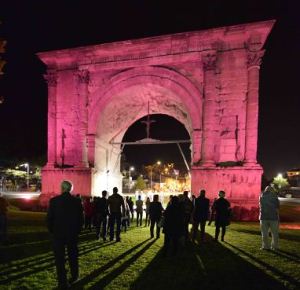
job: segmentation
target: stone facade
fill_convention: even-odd
[[[120,186],[120,146],[112,145],[111,142],[120,142],[129,126],[147,114],[147,103],[150,102],[151,114],[166,114],[175,118],[185,126],[191,137],[192,147],[192,192],[197,194],[201,188],[205,188],[210,198],[215,197],[219,189],[225,189],[229,198],[234,202],[252,203],[259,197],[262,169],[256,162],[257,142],[259,82],[259,69],[264,51],[263,46],[275,21],[266,21],[227,27],[126,41],[55,51],[39,53],[39,57],[47,66],[48,72],[45,77],[48,83],[48,162],[42,173],[42,191],[45,198],[59,192],[58,184],[61,179],[67,178],[73,181],[76,193],[85,195],[98,194],[106,187],[109,191],[114,186]]]

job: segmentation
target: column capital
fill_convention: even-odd
[[[259,69],[261,64],[262,58],[265,52],[265,50],[252,51],[248,50],[247,55],[247,64],[248,70],[252,69],[253,68],[257,68]]]
[[[217,57],[215,52],[206,52],[208,53],[203,53],[202,55],[203,69],[206,71],[210,70],[214,70],[216,69],[216,65]]]
[[[43,76],[45,81],[47,82],[48,86],[52,86],[53,87],[57,85],[57,73],[52,72],[50,73],[44,74]]]
[[[74,72],[74,75],[78,83],[83,84],[88,84],[90,79],[89,74],[89,70],[78,70]]]

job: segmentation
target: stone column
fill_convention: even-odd
[[[192,142],[193,146],[192,150],[193,150],[192,160],[192,164],[198,164],[201,158],[201,154],[202,140],[202,130],[200,129],[194,129],[192,135]]]
[[[78,99],[79,119],[78,125],[79,125],[78,131],[79,131],[79,154],[79,158],[76,165],[78,167],[88,167],[88,162],[87,141],[88,119],[88,91],[89,75],[89,71],[85,70],[80,70],[75,73],[77,84]]]
[[[203,121],[203,135],[202,142],[201,161],[201,165],[207,167],[215,167],[215,144],[216,138],[215,138],[217,122],[216,121],[216,103],[217,99],[216,84],[216,77],[215,73],[216,65],[216,53],[207,53],[202,56],[203,63],[204,81],[204,88]]]
[[[48,142],[47,159],[47,167],[54,167],[57,162],[57,149],[56,145],[57,137],[56,118],[57,110],[56,106],[57,102],[56,100],[57,82],[57,76],[56,72],[49,72],[48,74],[44,75],[44,79],[45,79],[48,85],[48,134],[47,139],[48,137],[47,144]]]
[[[88,152],[88,162],[90,167],[94,167],[95,155],[95,134],[88,134],[87,136]]]
[[[247,94],[246,117],[246,133],[245,156],[245,165],[257,165],[257,148],[258,126],[258,120],[259,98],[259,72],[261,61],[265,50],[260,50],[258,51],[248,51],[247,60],[248,72],[248,87]]]

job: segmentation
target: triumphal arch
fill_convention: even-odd
[[[264,51],[263,46],[275,21],[265,21],[220,28],[110,43],[39,53],[39,58],[47,65],[48,101],[48,161],[42,172],[42,191],[44,199],[60,192],[59,184],[62,179],[70,179],[74,184],[75,192],[83,195],[98,194],[107,187],[110,192],[113,186],[121,186],[120,163],[120,145],[113,144],[121,141],[128,127],[141,117],[147,115],[147,105],[149,101],[151,114],[166,114],[175,118],[183,124],[189,133],[192,145],[191,180],[192,193],[197,194],[201,188],[206,189],[208,197],[215,197],[219,189],[225,189],[228,198],[237,203],[250,204],[257,201],[261,185],[262,168],[257,162],[258,110],[259,92],[259,71]]]

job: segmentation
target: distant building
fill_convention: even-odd
[[[293,187],[300,187],[300,168],[294,168],[296,169],[291,169],[286,172],[287,178],[289,182],[289,184]]]

